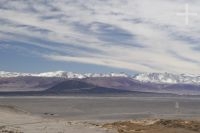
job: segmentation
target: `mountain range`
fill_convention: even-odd
[[[38,92],[55,94],[70,93],[114,93],[134,93],[138,92],[143,93],[162,93],[167,94],[190,95],[200,95],[200,75],[188,74],[183,74],[161,73],[142,73],[138,74],[130,75],[123,73],[109,73],[105,74],[99,73],[83,73],[85,74],[69,72],[61,71],[41,73],[24,73],[10,72],[0,71],[0,92]]]

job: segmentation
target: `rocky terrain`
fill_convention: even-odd
[[[132,121],[116,122],[103,125],[103,127],[110,129],[114,129],[118,131],[118,133],[199,133],[200,131],[200,121],[184,120],[167,120],[162,119],[158,120],[150,120],[136,121]]]

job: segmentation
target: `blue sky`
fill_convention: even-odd
[[[184,73],[200,73],[200,21],[200,1],[196,0],[133,0],[58,0],[0,0],[0,71],[38,72],[59,70],[79,72],[125,72],[129,73],[142,72],[161,72]],[[185,17],[175,15],[184,11],[185,4],[189,4],[189,11],[198,13],[198,16],[190,16],[189,25],[185,25]]]

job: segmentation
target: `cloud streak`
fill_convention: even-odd
[[[73,62],[88,64],[92,64],[109,67],[126,69],[138,72],[162,72],[185,73],[200,73],[200,61],[199,26],[200,16],[192,17],[188,26],[184,26],[184,18],[176,16],[176,12],[183,12],[185,1],[159,0],[104,0],[100,1],[96,0],[89,0],[85,1],[77,0],[46,0],[45,2],[42,0],[20,0],[16,1],[10,0],[2,0],[0,3],[0,40],[1,50],[4,48],[3,45],[23,48],[23,50],[28,51],[33,47],[31,54],[36,54],[42,58],[54,61]],[[200,14],[199,1],[197,0],[188,1],[192,11]]]

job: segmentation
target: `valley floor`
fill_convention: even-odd
[[[200,107],[199,108],[200,98],[161,98],[153,97],[149,98],[141,97],[134,98],[122,97],[0,97],[0,133],[161,133],[199,133],[200,131]]]
[[[89,122],[77,121],[69,121],[59,118],[45,118],[33,115],[14,108],[10,106],[1,106],[0,109],[0,133],[110,133],[114,132],[112,130],[108,131],[108,129],[104,128],[103,128],[98,124],[93,124]]]

